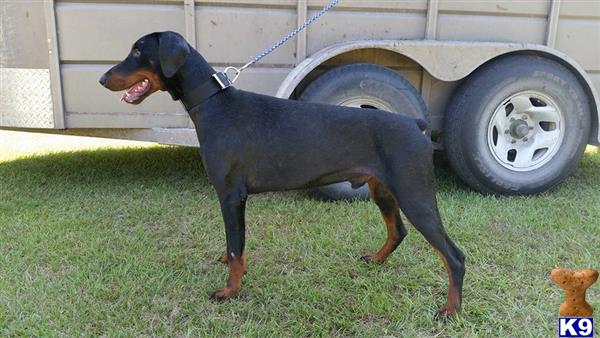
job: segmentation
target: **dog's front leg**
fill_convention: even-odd
[[[217,300],[225,300],[236,296],[239,292],[241,288],[241,280],[246,270],[245,258],[243,259],[245,243],[245,221],[244,217],[247,194],[245,188],[241,187],[237,187],[227,189],[223,192],[219,192],[219,198],[226,230],[226,239],[227,243],[226,256],[229,271],[229,275],[227,283],[225,287],[218,290],[210,297]]]

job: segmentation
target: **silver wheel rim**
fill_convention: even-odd
[[[392,112],[392,109],[388,103],[380,99],[374,97],[368,96],[359,96],[355,97],[349,98],[338,103],[337,105],[344,106],[359,108],[366,108],[383,110]]]
[[[487,141],[491,153],[499,164],[508,169],[521,172],[534,170],[548,163],[558,151],[564,135],[564,125],[562,113],[555,101],[545,94],[535,91],[524,91],[513,94],[503,101],[495,110],[488,124]]]

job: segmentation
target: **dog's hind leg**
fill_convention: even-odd
[[[387,188],[379,181],[374,178],[369,178],[368,183],[371,197],[378,207],[383,217],[387,231],[387,238],[382,248],[377,253],[370,255],[361,257],[361,260],[368,262],[383,263],[387,258],[397,247],[405,237],[407,233],[406,229],[403,224],[399,212],[399,208],[395,198]]]
[[[465,257],[461,251],[452,241],[447,234],[443,226],[439,215],[434,188],[432,167],[430,173],[421,170],[419,176],[407,177],[401,177],[399,182],[391,189],[398,202],[401,209],[408,219],[433,247],[443,262],[447,271],[449,279],[449,286],[446,303],[437,313],[436,318],[441,319],[455,314],[461,309],[463,279],[465,271],[464,261]]]
[[[229,274],[228,280],[226,286],[216,291],[210,298],[218,300],[225,300],[236,296],[239,292],[241,288],[241,280],[246,270],[246,266],[244,257],[245,239],[245,206],[247,194],[243,187],[228,189],[224,192],[219,193],[219,199],[225,224],[227,245],[226,254],[226,259],[228,264]]]

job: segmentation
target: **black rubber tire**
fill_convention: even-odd
[[[468,77],[457,89],[445,113],[443,141],[447,156],[454,170],[463,181],[476,190],[486,194],[517,195],[525,195],[534,194],[548,190],[565,180],[575,168],[583,153],[589,137],[591,121],[591,113],[589,99],[583,87],[574,74],[558,62],[539,56],[519,54],[502,57],[485,64]],[[563,114],[564,136],[555,155],[541,167],[527,171],[517,171],[506,168],[499,164],[492,154],[487,144],[487,126],[496,108],[512,94],[528,90],[538,91],[552,98]]]
[[[393,112],[421,119],[427,120],[427,112],[425,104],[420,94],[406,79],[396,72],[388,68],[371,64],[358,63],[340,66],[328,71],[312,81],[300,95],[298,100],[330,104],[337,104],[355,97],[366,97],[385,102],[386,106]],[[347,181],[318,188],[312,191],[315,196],[323,199],[334,200],[369,199],[369,191],[367,185],[354,190]]]

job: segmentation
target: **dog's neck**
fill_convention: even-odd
[[[216,72],[202,56],[197,51],[190,47],[191,52],[186,61],[172,79],[169,79],[168,86],[168,90],[173,99],[180,100],[188,112],[192,108],[198,106],[201,102],[197,102],[199,98],[189,95],[197,88],[201,86],[207,81],[212,80],[212,75]]]

